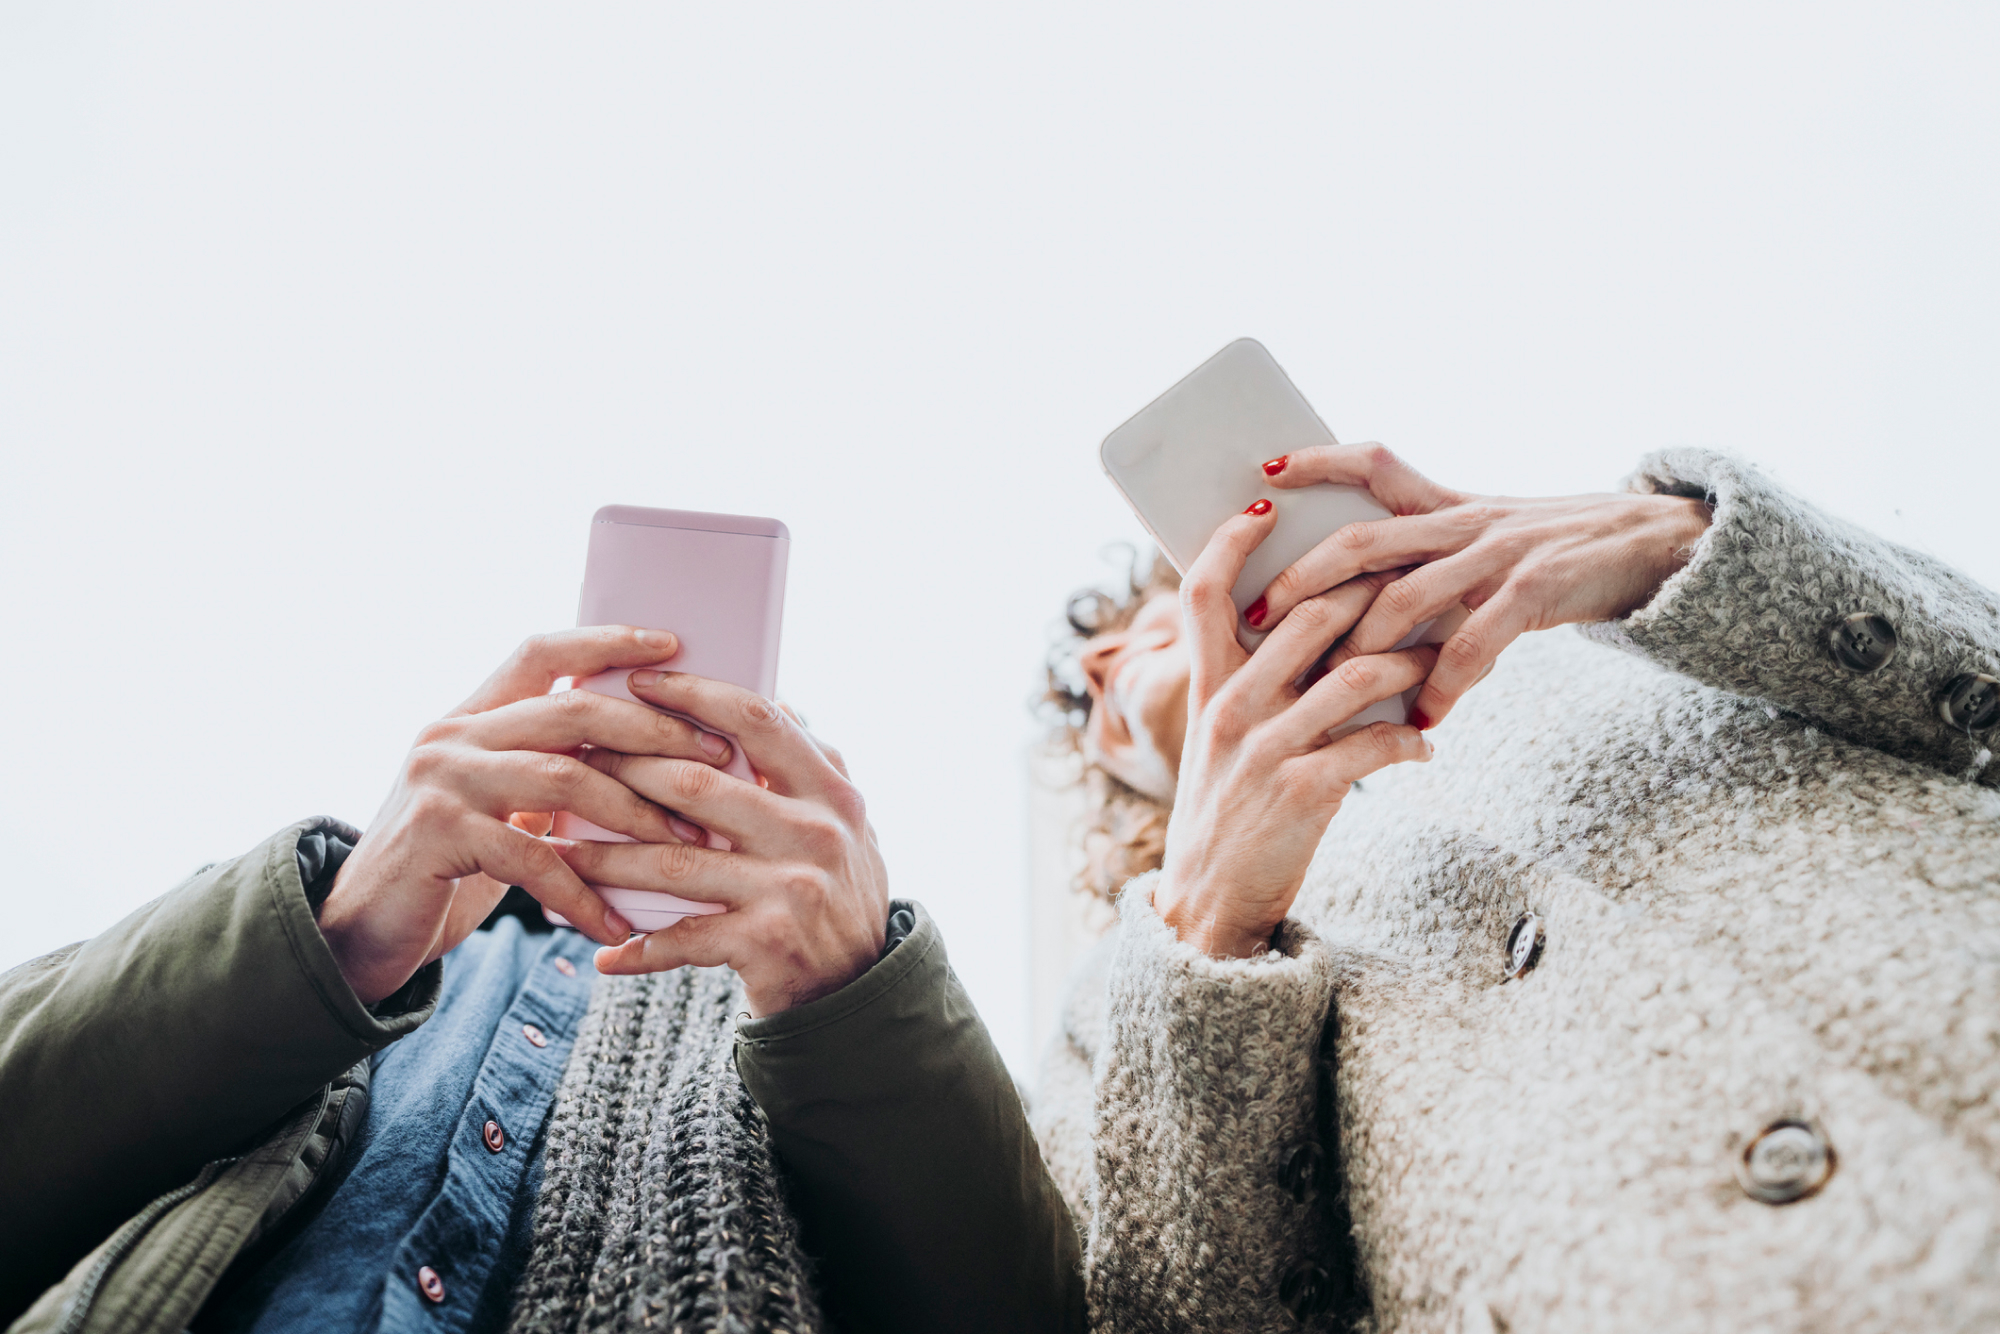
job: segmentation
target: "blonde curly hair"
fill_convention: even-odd
[[[1083,832],[1084,863],[1075,880],[1075,889],[1110,904],[1128,879],[1162,865],[1170,807],[1132,787],[1089,758],[1084,746],[1085,728],[1093,705],[1079,662],[1082,649],[1096,636],[1126,628],[1150,597],[1178,590],[1181,576],[1157,552],[1139,553],[1128,551],[1129,563],[1118,589],[1087,588],[1071,596],[1065,610],[1066,631],[1051,647],[1047,661],[1047,688],[1037,705],[1050,726],[1046,742],[1051,753],[1078,756],[1088,811]]]

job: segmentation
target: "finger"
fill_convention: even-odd
[[[570,812],[604,829],[643,841],[679,841],[681,833],[672,826],[668,812],[579,758],[564,754],[527,751],[497,752],[466,749],[453,758],[455,787],[469,804],[496,819],[506,820],[521,807]]]
[[[480,871],[503,885],[518,885],[546,907],[556,912],[589,937],[607,945],[620,944],[631,935],[631,925],[585,885],[582,879],[566,863],[552,840],[537,839],[496,820],[484,821],[475,839],[474,850]]]
[[[1265,623],[1270,623],[1304,600],[1366,573],[1425,564],[1460,552],[1477,538],[1491,518],[1476,506],[1456,506],[1430,514],[1351,523],[1335,531],[1273,580],[1262,595],[1267,608]]]
[[[1286,489],[1324,483],[1367,487],[1378,501],[1396,515],[1424,514],[1460,501],[1463,497],[1423,476],[1385,446],[1372,442],[1354,445],[1317,446],[1299,450],[1263,465],[1271,486]]]
[[[749,854],[673,842],[656,844],[550,840],[546,841],[574,875],[585,882],[631,889],[670,893],[684,898],[736,908],[763,898],[781,877],[775,864]]]
[[[567,676],[580,677],[619,667],[644,666],[668,661],[678,652],[679,642],[671,632],[620,626],[583,627],[529,637],[451,716],[476,713],[546,693],[558,679]]]
[[[1347,735],[1299,761],[1322,783],[1344,787],[1392,764],[1407,762],[1426,762],[1435,754],[1433,744],[1414,726],[1378,721]]]
[[[1398,652],[1353,658],[1330,671],[1283,714],[1284,737],[1298,753],[1320,749],[1328,732],[1347,723],[1371,705],[1393,697],[1421,684],[1432,671],[1439,652],[1436,645],[1418,645]]]
[[[1219,526],[1188,570],[1179,590],[1190,648],[1192,688],[1204,698],[1247,658],[1236,638],[1238,611],[1230,594],[1249,557],[1276,526],[1276,514],[1271,502],[1260,500]]]
[[[1466,692],[1486,674],[1503,650],[1529,628],[1526,608],[1520,599],[1503,592],[1468,617],[1462,626],[1439,647],[1437,663],[1412,706],[1411,721],[1423,729],[1442,721]]]
[[[669,756],[721,766],[727,763],[732,752],[728,742],[687,721],[634,702],[576,688],[523,700],[474,715],[447,720],[438,725],[442,737],[490,751],[526,750],[567,753],[585,745],[607,747],[624,753]]]
[[[686,713],[708,728],[734,736],[754,770],[785,795],[817,795],[839,801],[853,789],[801,727],[781,708],[755,693],[733,685],[684,673],[642,671],[632,673],[627,683],[635,698],[656,706]]]
[[[513,812],[508,819],[508,823],[534,837],[540,838],[548,834],[553,826],[553,812]]]
[[[798,710],[787,702],[780,700],[777,705],[788,714],[799,726],[827,760],[840,774],[843,778],[851,778],[841,753],[811,731],[809,724]]]
[[[1388,583],[1336,651],[1336,660],[1388,651],[1398,645],[1419,625],[1433,620],[1463,602],[1473,590],[1497,581],[1506,566],[1506,556],[1490,543],[1477,545],[1457,555],[1422,566]]]
[[[776,851],[780,832],[801,813],[801,804],[704,764],[683,760],[631,756],[605,749],[588,751],[581,762],[629,792],[728,838],[734,847],[755,851]]]
[[[1277,626],[1251,656],[1243,672],[1255,688],[1273,690],[1289,687],[1339,639],[1361,621],[1382,587],[1394,581],[1394,572],[1366,574],[1297,605]]]
[[[594,961],[599,972],[606,975],[639,974],[667,971],[684,966],[720,967],[747,956],[750,931],[746,912],[734,911],[718,914],[690,915],[665,928],[632,939],[617,947],[598,951]]]

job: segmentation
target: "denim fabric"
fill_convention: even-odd
[[[516,918],[503,916],[445,957],[440,1004],[429,1022],[376,1056],[367,1121],[321,1211],[295,1237],[200,1321],[203,1331],[264,1334],[298,1330],[447,1331],[494,1328],[504,1321],[512,1288],[526,1258],[547,1117],[594,980],[593,943],[572,930],[530,935]],[[419,1288],[418,1270],[433,1268],[443,1282],[443,1301],[433,1303]],[[489,1119],[505,1133],[501,1152],[490,1151],[483,1135]],[[531,1024],[547,1039],[539,1048],[523,1032]]]

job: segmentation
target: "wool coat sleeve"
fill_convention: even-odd
[[[765,1114],[801,1221],[806,1248],[820,1263],[824,1299],[837,1328],[873,1334],[949,1330],[966,1334],[1062,1334],[1083,1329],[1084,1293],[1077,1228],[1041,1157],[1017,1088],[950,964],[936,923],[918,904],[898,901],[915,919],[909,935],[862,977],[830,996],[764,1019],[739,1021],[735,1061],[746,1086]]]
[[[148,1200],[191,1181],[206,1162],[235,1153],[348,1068],[423,1022],[436,1002],[442,967],[430,964],[395,996],[370,1010],[350,990],[318,929],[301,872],[302,841],[357,838],[336,822],[312,820],[287,828],[243,856],[208,868],[98,935],[0,975],[0,1257],[0,1324],[8,1321]]]
[[[2000,676],[2000,597],[1936,559],[1898,546],[1817,510],[1734,458],[1704,450],[1674,449],[1648,455],[1627,484],[1630,490],[1705,498],[1713,508],[1713,522],[1684,568],[1666,582],[1648,605],[1622,620],[1581,627],[1585,636],[1632,651],[1708,685],[1764,700],[1850,741],[1990,785],[2000,783],[2000,766],[1989,762],[1990,735],[1952,728],[1939,713],[1939,693],[1966,673]],[[1846,617],[1876,615],[1893,627],[1896,648],[1871,672],[1844,666],[1831,636]]]
[[[1283,924],[1269,953],[1250,960],[1216,960],[1181,942],[1153,910],[1151,873],[1127,886],[1101,996],[1102,1038],[1090,1056],[1094,1088],[1089,1171],[1059,1172],[1084,1194],[1087,1215],[1086,1270],[1093,1331],[1278,1331],[1352,1305],[1351,1242],[1333,1210],[1329,1095],[1320,1054],[1332,997],[1332,964],[1320,940],[1296,921]],[[1076,1061],[1075,1043],[1057,1043],[1045,1080],[1061,1081]],[[1043,1128],[1060,1142],[1085,1128],[1051,1120]],[[1077,1145],[1051,1144],[1057,1163],[1073,1159]]]

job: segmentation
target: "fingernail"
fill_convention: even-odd
[[[1424,758],[1428,760],[1434,757],[1436,753],[1436,748],[1433,741],[1427,737],[1422,737],[1425,750]]]
[[[1434,724],[1425,712],[1419,709],[1412,708],[1409,714],[1409,723],[1420,731],[1428,730]]]
[[[640,630],[637,637],[642,644],[650,648],[673,649],[677,644],[676,636],[670,632],[659,630]]]
[[[559,851],[567,851],[578,846],[578,842],[550,834],[543,837],[543,841]]]
[[[666,674],[655,670],[641,670],[630,673],[629,682],[632,686],[643,688],[656,686],[663,680]]]
[[[705,732],[698,732],[698,743],[713,758],[721,760],[728,755],[730,749],[729,744],[719,737]]]
[[[1262,464],[1262,469],[1266,475],[1274,477],[1283,472],[1288,463],[1289,455],[1281,455]]]
[[[625,919],[614,909],[607,909],[604,917],[606,929],[615,935],[621,940],[628,938],[633,934],[633,929],[630,923]]]
[[[1260,498],[1247,507],[1244,514],[1255,516],[1261,516],[1269,512],[1272,508],[1271,500]]]
[[[669,816],[668,821],[670,828],[683,843],[693,844],[705,841],[704,831],[679,817]]]
[[[1244,618],[1247,623],[1254,628],[1260,628],[1264,619],[1268,612],[1267,599],[1260,595],[1244,612]]]

